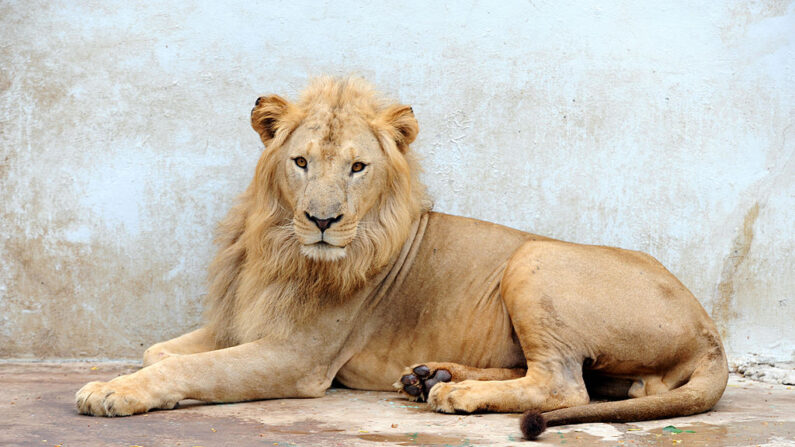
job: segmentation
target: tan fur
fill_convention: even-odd
[[[76,393],[80,413],[114,416],[172,407],[183,398],[228,402],[268,398],[321,396],[334,378],[351,388],[388,390],[395,381],[402,393],[412,392],[405,383],[421,384],[412,369],[424,364],[434,373],[448,370],[451,381],[427,385],[423,396],[436,411],[540,411],[551,424],[603,420],[638,420],[707,411],[720,398],[727,380],[726,356],[713,322],[688,290],[652,257],[634,251],[564,243],[480,221],[432,212],[410,146],[419,130],[411,108],[382,100],[364,80],[324,78],[314,81],[295,104],[275,95],[259,98],[250,117],[266,148],[256,167],[253,181],[220,225],[216,241],[219,251],[210,268],[205,328],[153,346],[144,353],[144,369],[106,383],[92,382]],[[625,401],[589,404],[591,394],[601,389],[614,397],[635,397]]]
[[[260,134],[267,149],[258,162],[254,179],[235,207],[221,224],[217,238],[219,252],[210,268],[210,291],[206,305],[210,331],[215,333],[219,346],[230,346],[266,336],[285,338],[294,326],[305,324],[323,307],[319,304],[344,299],[382,268],[403,244],[412,221],[431,206],[418,179],[418,165],[411,154],[400,154],[396,149],[411,142],[416,134],[416,122],[409,110],[388,105],[376,96],[369,85],[358,79],[350,79],[340,82],[326,77],[312,82],[295,107],[276,96],[262,98],[252,112],[252,125]],[[364,215],[351,218],[352,225],[358,224],[358,236],[346,247],[347,255],[338,262],[331,263],[310,259],[302,255],[293,224],[313,227],[299,215],[294,215],[293,206],[284,199],[281,189],[286,187],[281,168],[285,161],[285,152],[277,150],[302,120],[306,128],[315,128],[313,143],[320,145],[322,158],[347,139],[345,122],[372,129],[387,157],[385,188],[366,191],[371,196],[365,200],[378,203]],[[270,128],[262,128],[262,120],[269,120]]]

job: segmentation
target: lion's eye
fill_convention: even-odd
[[[359,172],[363,170],[366,166],[367,165],[361,162],[357,162],[352,165],[351,170],[353,172]]]
[[[303,157],[296,157],[295,159],[294,157],[294,161],[297,166],[303,169],[305,169],[307,165],[307,160]]]

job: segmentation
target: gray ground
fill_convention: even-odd
[[[421,445],[440,446],[487,445],[491,446],[534,445],[522,440],[518,428],[518,414],[446,415],[429,412],[425,405],[410,402],[393,393],[330,389],[324,398],[276,400],[223,405],[204,405],[185,401],[179,409],[123,418],[96,418],[77,415],[73,403],[74,392],[87,381],[108,379],[136,369],[138,365],[114,363],[0,363],[0,446],[274,446],[361,446],[376,447]],[[586,424],[550,428],[535,445],[601,446],[795,446],[795,386],[762,383],[732,375],[725,395],[712,412],[697,416],[631,424]]]

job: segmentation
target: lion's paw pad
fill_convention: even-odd
[[[409,373],[402,376],[400,380],[400,389],[414,399],[427,401],[428,396],[432,388],[437,384],[441,382],[448,382],[452,379],[452,375],[447,369],[440,369],[433,371],[426,365],[420,365],[413,368]]]

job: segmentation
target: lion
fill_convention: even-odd
[[[352,389],[375,390],[393,389],[442,413],[525,412],[520,427],[529,440],[539,435],[546,426],[588,422],[627,422],[689,415],[707,411],[720,399],[729,378],[726,355],[716,327],[692,293],[653,257],[636,251],[563,242],[487,222],[435,212],[419,176],[421,168],[410,146],[420,130],[411,107],[385,100],[362,79],[316,78],[295,103],[274,95],[257,98],[250,121],[265,147],[250,183],[219,227],[216,239],[218,251],[210,267],[205,326],[145,350],[142,369],[106,382],[90,382],[76,393],[76,407],[81,414],[122,417],[155,409],[170,409],[183,399],[220,402],[323,396],[334,380]],[[591,403],[594,396],[618,399]]]

